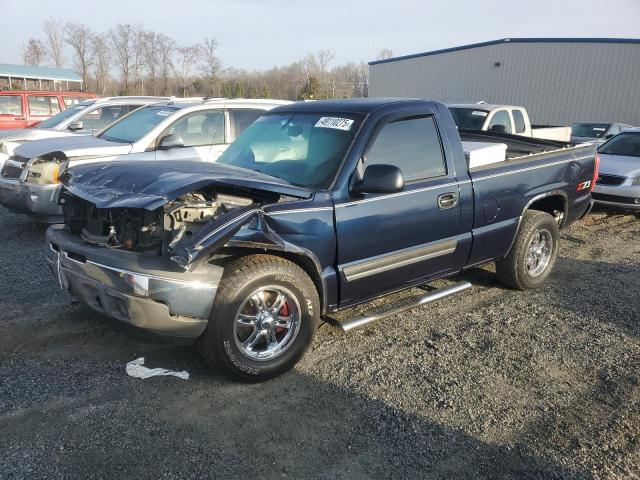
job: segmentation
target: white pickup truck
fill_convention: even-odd
[[[571,127],[548,127],[531,125],[527,111],[524,107],[504,105],[494,105],[481,102],[473,104],[453,104],[447,105],[459,129],[468,130],[478,130],[512,134],[542,139],[569,142],[571,138]]]

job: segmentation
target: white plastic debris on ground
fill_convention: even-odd
[[[144,357],[142,357],[127,363],[126,368],[126,373],[132,377],[146,379],[155,376],[175,376],[184,380],[189,380],[189,373],[185,371],[173,371],[162,368],[157,368],[151,369],[144,366]]]

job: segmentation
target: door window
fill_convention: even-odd
[[[78,119],[83,123],[83,129],[86,130],[103,129],[123,116],[133,110],[139,107],[139,105],[114,105],[97,108]]]
[[[87,98],[79,97],[68,97],[66,95],[63,99],[64,103],[67,108],[71,106],[76,105],[85,100],[87,100]]]
[[[28,96],[29,114],[35,116],[47,116],[55,114],[60,112],[59,102],[57,98],[52,96]]]
[[[405,181],[424,179],[439,176],[446,174],[446,167],[438,131],[432,116],[401,119],[387,124],[380,130],[373,143],[365,155],[365,165],[376,164],[384,164],[395,165],[402,171]]]
[[[177,121],[166,130],[161,137],[171,134],[177,134],[181,136],[184,142],[184,147],[191,147],[204,146],[224,143],[224,115],[223,111],[217,110],[215,111],[201,111],[190,114],[183,117]]]
[[[493,116],[489,124],[488,129],[490,131],[501,133],[512,133],[511,122],[508,112],[505,110],[498,110]]]
[[[519,110],[512,110],[513,119],[515,124],[515,132],[517,133],[521,133],[525,132],[526,128],[526,126],[523,113]]]
[[[21,97],[18,95],[2,95],[0,98],[0,115],[22,115],[22,106]]]
[[[230,112],[232,138],[236,138],[250,125],[265,112],[261,110],[245,109],[232,109]]]

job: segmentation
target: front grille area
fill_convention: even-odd
[[[603,185],[614,186],[621,185],[626,179],[626,177],[614,175],[600,174],[598,178],[596,183],[599,185]]]
[[[5,163],[0,173],[2,177],[9,178],[19,178],[21,175],[25,166],[27,158],[26,160],[21,157],[12,156]]]
[[[592,193],[592,198],[595,200],[627,204],[636,205],[640,206],[640,200],[633,197],[628,197],[612,195],[597,193]]]

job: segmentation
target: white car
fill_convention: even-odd
[[[177,99],[171,101],[151,104],[135,110],[100,132],[95,136],[73,136],[32,141],[18,147],[2,168],[0,180],[0,203],[13,212],[26,214],[36,221],[48,223],[58,222],[62,217],[61,207],[57,202],[60,185],[58,177],[62,165],[70,167],[80,163],[140,160],[189,160],[215,161],[242,131],[266,111],[291,102],[274,100],[212,99]]]
[[[170,100],[170,97],[149,97],[121,96],[86,100],[70,107],[43,121],[33,128],[8,130],[0,132],[0,169],[5,160],[12,156],[16,148],[25,142],[50,138],[70,136],[80,134],[88,135],[100,131],[130,112],[144,105]]]

